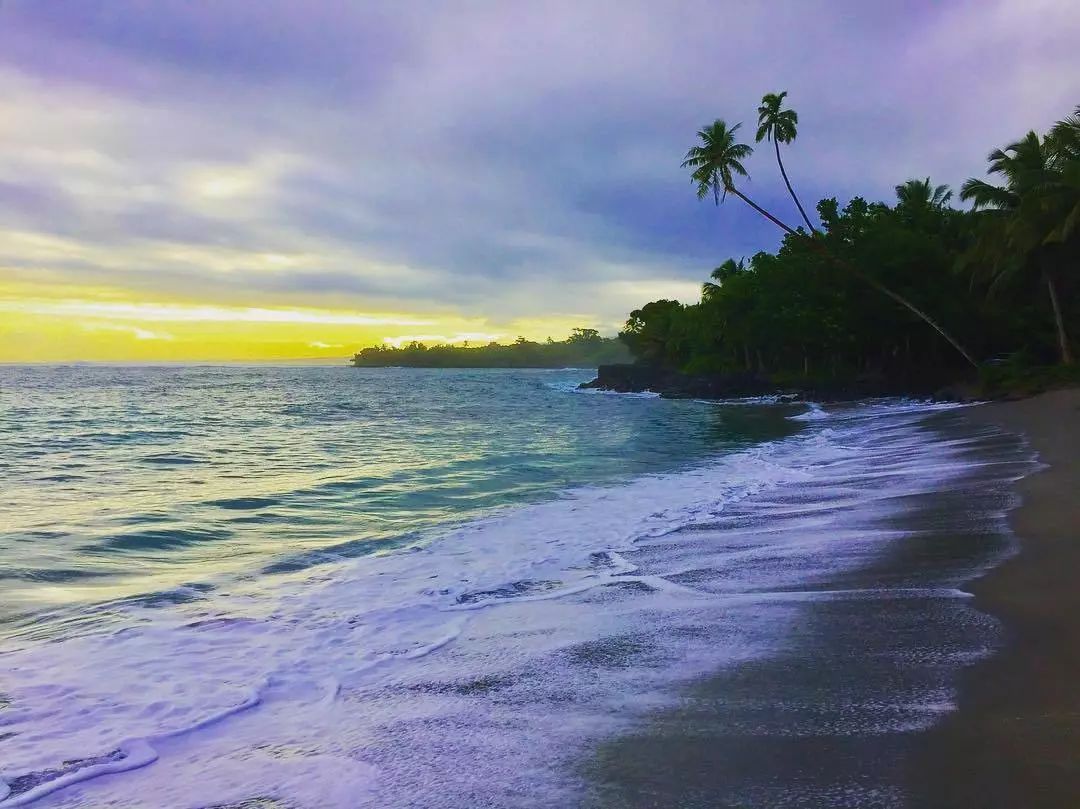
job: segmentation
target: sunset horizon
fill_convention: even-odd
[[[981,170],[979,155],[1034,126],[1048,126],[1073,101],[1076,82],[1029,82],[1033,74],[1067,77],[1076,27],[1067,4],[1048,3],[1038,16],[1008,3],[861,9],[789,9],[784,15],[690,4],[696,24],[684,27],[648,4],[621,5],[611,27],[607,4],[553,4],[547,12],[493,6],[415,14],[391,6],[360,9],[270,3],[254,15],[243,3],[216,8],[180,3],[36,3],[13,0],[0,10],[0,361],[283,359],[343,355],[383,341],[547,340],[584,326],[614,336],[631,310],[648,299],[697,300],[701,279],[725,258],[776,248],[778,234],[747,210],[696,205],[678,163],[688,135],[724,108],[741,120],[752,118],[758,87],[786,86],[802,114],[800,142],[790,168],[811,204],[823,197],[889,199],[896,177],[930,177],[953,186]],[[792,210],[776,189],[755,179],[771,167],[764,150],[747,165],[765,203]],[[814,47],[815,35],[845,41],[842,55]],[[988,65],[981,48],[989,41],[1010,57]],[[710,29],[724,28],[729,47],[714,49]],[[818,77],[843,75],[842,93]]]

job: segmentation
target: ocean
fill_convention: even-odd
[[[659,806],[675,787],[640,776],[658,756],[639,734],[678,711],[706,681],[713,703],[771,705],[772,723],[734,710],[721,718],[730,750],[791,737],[908,738],[952,707],[957,673],[998,643],[996,624],[972,610],[962,584],[1009,553],[1010,484],[1033,467],[1021,441],[966,424],[953,406],[894,400],[827,407],[768,399],[718,403],[577,391],[592,371],[446,370],[239,366],[0,366],[0,767],[0,809],[15,807]],[[851,754],[813,783],[784,779],[783,765],[707,783],[701,805],[897,806],[904,798],[895,772],[851,765]],[[807,646],[811,630],[839,612],[857,622],[883,668],[868,673],[838,706],[830,702],[828,667],[801,672],[790,661],[817,662],[842,633],[836,627]],[[962,505],[933,517],[925,499],[945,492]],[[710,723],[681,718],[681,740]],[[796,696],[801,710],[787,715],[778,707]],[[738,676],[758,671],[758,691]]]

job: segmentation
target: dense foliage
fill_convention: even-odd
[[[1031,132],[1022,140],[990,155],[989,173],[1003,177],[1002,187],[974,179],[964,184],[960,198],[974,202],[971,212],[952,208],[950,190],[926,180],[910,180],[896,187],[895,202],[869,202],[857,196],[842,206],[834,198],[817,203],[817,225],[805,218],[808,229],[794,229],[746,197],[737,186],[753,148],[737,142],[738,127],[719,121],[703,129],[685,161],[700,196],[720,202],[734,194],[783,230],[783,240],[776,253],[760,252],[748,260],[726,260],[703,287],[700,302],[690,305],[668,300],[654,301],[632,312],[620,337],[639,361],[695,372],[757,371],[785,378],[840,379],[869,373],[900,378],[957,375],[976,361],[1013,362],[1029,365],[1072,362],[1071,341],[1080,324],[1080,109],[1043,137]],[[790,144],[796,136],[797,115],[781,108],[785,94],[769,94],[759,110],[758,140],[771,139],[789,193],[802,210],[780,161],[779,143]]]
[[[481,346],[439,344],[430,346],[417,342],[412,342],[402,346],[379,345],[364,349],[354,356],[353,363],[356,367],[531,368],[595,367],[601,364],[625,362],[630,358],[624,345],[615,339],[601,337],[595,329],[575,329],[566,340],[538,343],[519,337],[514,343],[507,345],[494,342]]]

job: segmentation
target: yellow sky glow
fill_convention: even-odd
[[[0,287],[0,362],[141,361],[230,361],[314,358],[343,359],[362,347],[382,343],[397,345],[416,339],[428,343],[510,341],[520,335],[539,340],[552,336],[559,340],[582,320],[576,317],[511,322],[499,328],[483,319],[446,315],[418,315],[309,308],[249,307],[152,301],[122,301],[87,298],[14,297]]]

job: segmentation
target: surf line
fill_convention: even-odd
[[[120,753],[119,757],[70,771],[12,796],[9,782],[0,779],[0,809],[9,809],[26,806],[49,794],[75,784],[85,782],[103,775],[132,771],[153,764],[160,757],[153,743],[176,738],[210,726],[259,705],[262,700],[262,691],[269,685],[266,679],[260,686],[252,689],[244,700],[183,728],[149,737],[124,740],[113,754]]]

